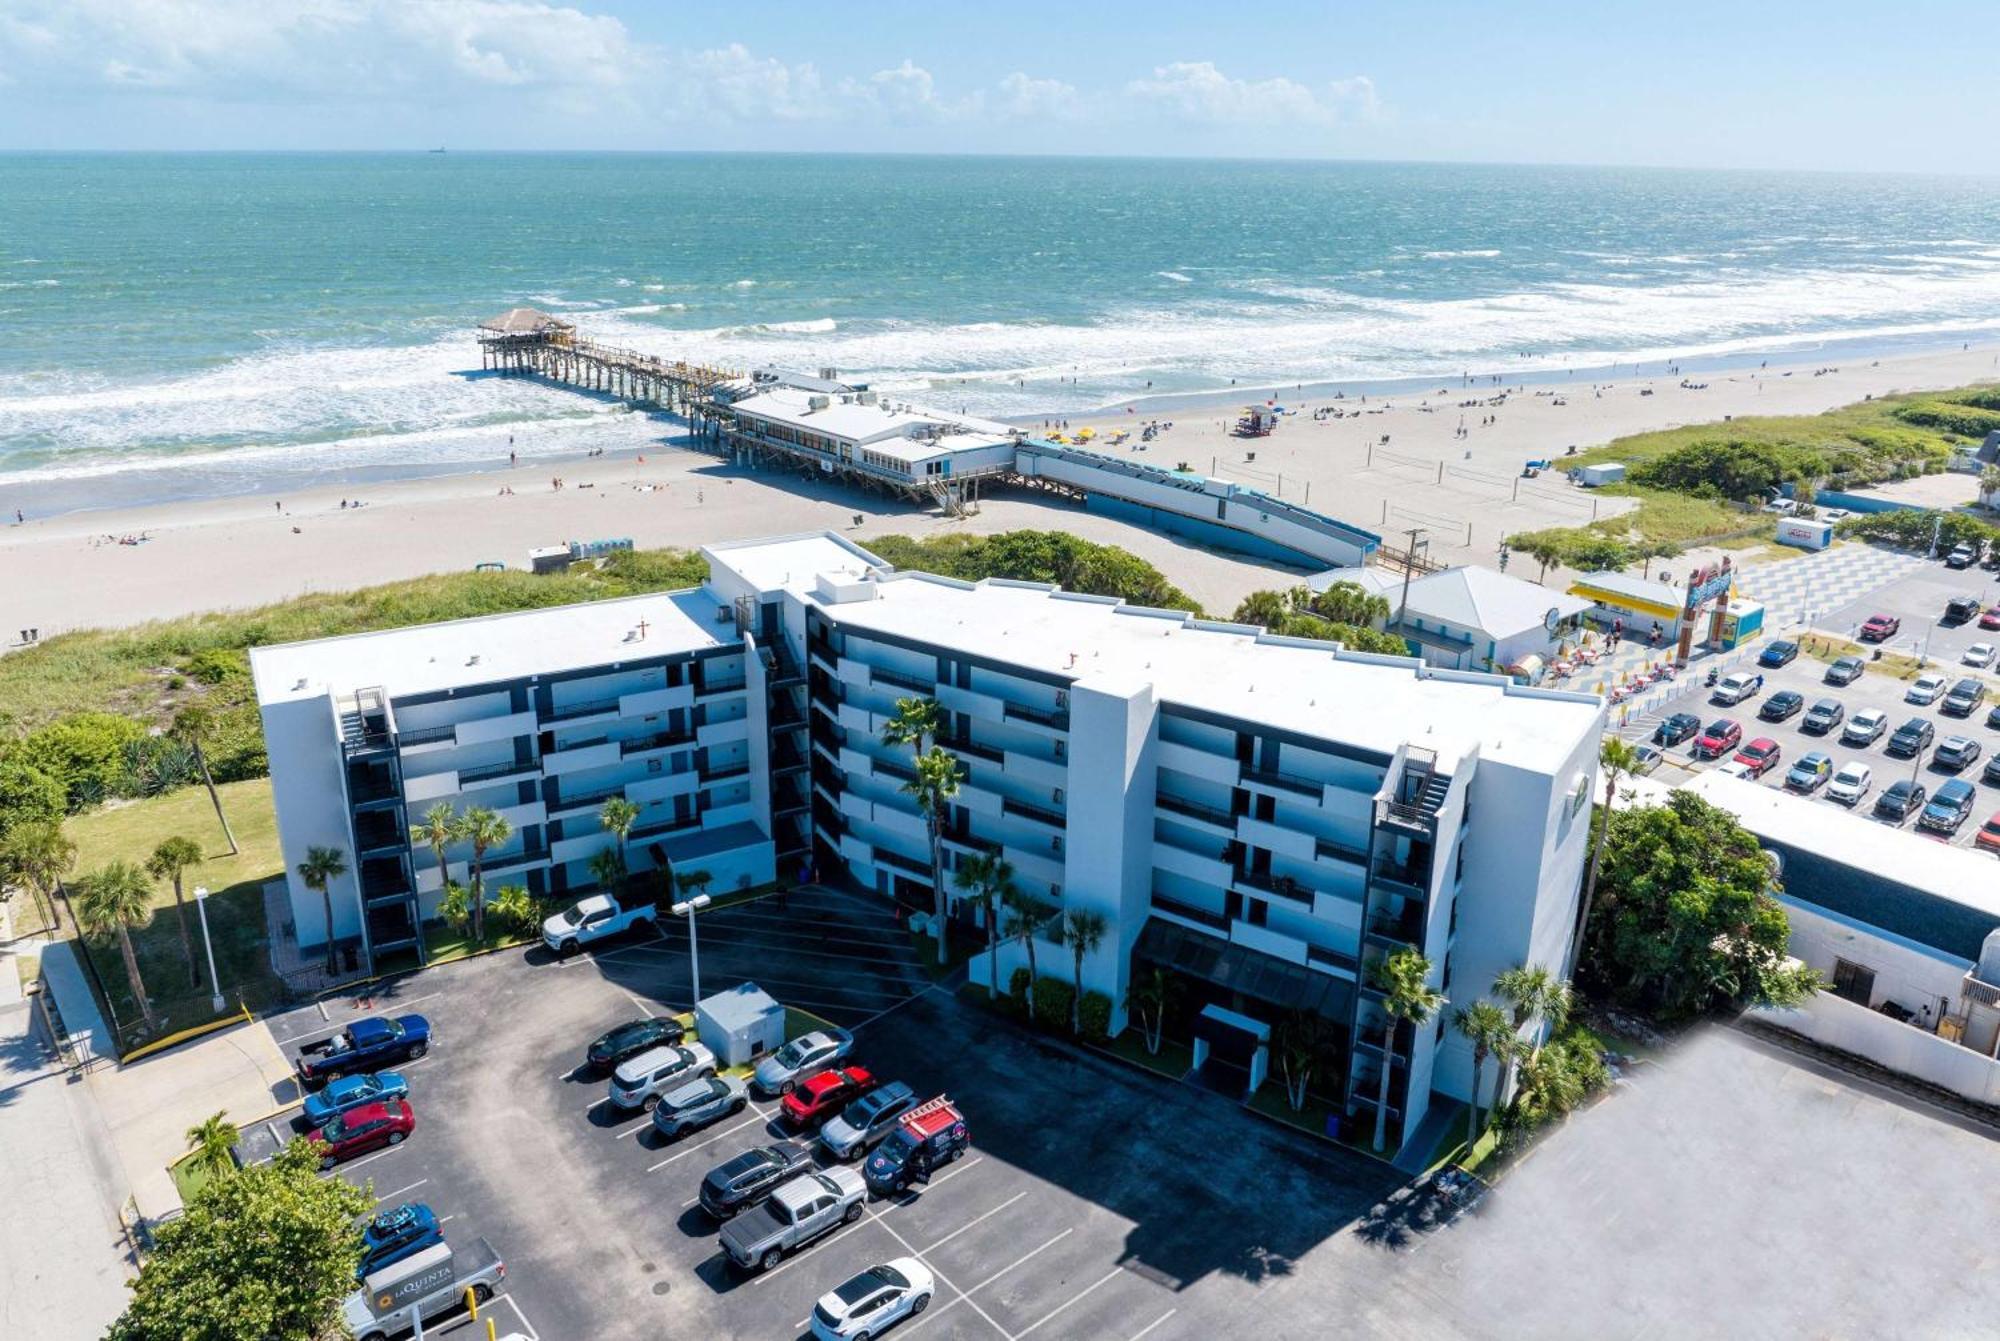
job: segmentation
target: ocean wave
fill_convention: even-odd
[[[1432,260],[1443,260],[1467,258],[1486,259],[1500,256],[1502,252],[1498,249],[1466,249],[1462,250],[1439,250],[1420,252],[1421,259]]]
[[[1181,272],[1168,270],[1154,272],[1155,276],[1184,284],[1193,282],[1191,277]]]

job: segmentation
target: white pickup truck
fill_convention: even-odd
[[[656,906],[649,902],[638,902],[627,908],[612,896],[600,894],[584,898],[563,911],[548,918],[543,922],[542,937],[547,947],[559,957],[565,957],[582,947],[625,933],[641,922],[652,923],[656,916]]]

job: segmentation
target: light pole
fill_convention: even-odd
[[[205,909],[205,901],[209,892],[205,886],[197,886],[194,892],[204,943],[212,992],[212,1010],[218,1014],[224,1009],[225,1003],[216,972],[213,950]]]
[[[688,920],[690,948],[691,979],[693,995],[693,1004],[699,1004],[701,997],[699,985],[698,949],[696,937],[695,913],[711,904],[711,896],[700,893],[693,898],[672,904],[671,911],[674,915],[685,915]]]

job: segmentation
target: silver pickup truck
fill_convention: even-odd
[[[412,1334],[419,1324],[464,1307],[467,1289],[483,1303],[505,1279],[505,1264],[487,1241],[479,1237],[459,1245],[441,1243],[385,1267],[365,1279],[362,1287],[343,1303],[343,1320],[356,1341],[385,1341]]]
[[[727,1222],[720,1232],[720,1243],[730,1262],[740,1269],[758,1271],[773,1269],[787,1253],[844,1224],[861,1218],[868,1189],[861,1174],[850,1168],[837,1167],[801,1175],[779,1186],[765,1202]]]

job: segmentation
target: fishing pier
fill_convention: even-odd
[[[600,393],[642,406],[655,407],[686,416],[698,434],[709,429],[705,420],[713,408],[713,392],[720,386],[746,379],[742,372],[670,360],[580,337],[574,324],[537,309],[516,308],[479,324],[478,332],[483,369],[508,374],[536,375],[582,390]]]

